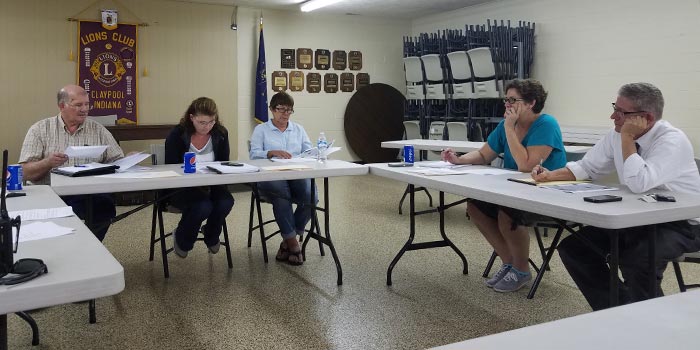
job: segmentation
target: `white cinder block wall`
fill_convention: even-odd
[[[545,109],[559,120],[561,125],[594,126],[610,126],[611,102],[615,101],[617,89],[624,83],[643,81],[654,83],[664,94],[666,105],[663,117],[686,132],[695,147],[696,155],[700,155],[700,123],[696,120],[700,114],[700,15],[700,0],[674,0],[670,1],[644,0],[503,0],[418,19],[412,22],[412,35],[448,28],[463,28],[465,24],[486,24],[486,19],[523,20],[537,22],[534,77],[542,81],[549,94]]]
[[[410,22],[406,21],[367,18],[356,16],[329,16],[265,10],[263,14],[268,86],[268,103],[274,92],[270,89],[271,83],[270,76],[273,71],[280,70],[280,48],[303,48],[337,50],[360,50],[363,55],[363,67],[361,71],[351,71],[347,68],[344,72],[368,72],[372,83],[380,82],[391,85],[403,92],[405,88],[402,59],[402,37],[410,33]],[[258,21],[260,9],[240,8],[238,14],[238,50],[237,54],[238,68],[238,159],[248,159],[247,144],[253,129],[256,125],[253,120],[254,78],[258,48]],[[343,128],[345,108],[353,93],[345,92],[311,94],[307,92],[293,92],[286,90],[295,99],[295,113],[291,119],[302,124],[314,143],[320,131],[325,131],[329,140],[336,140],[335,145],[342,146],[343,150],[333,155],[335,159],[358,160],[357,156],[352,153],[347,146]],[[309,72],[328,73],[342,73],[335,70],[320,71],[313,69],[302,70],[305,74]]]

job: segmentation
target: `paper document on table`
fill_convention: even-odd
[[[241,166],[235,166],[220,164],[216,164],[208,165],[208,168],[219,174],[226,174],[249,173],[261,171],[259,167],[243,163],[237,163]]]
[[[168,171],[161,171],[151,172],[147,171],[141,172],[127,172],[111,174],[103,175],[97,177],[109,178],[136,179],[141,179],[162,178],[182,176],[174,171],[170,170]]]
[[[302,164],[286,164],[288,165],[270,166],[261,167],[262,170],[269,171],[278,171],[297,170],[305,170],[312,169],[312,168],[306,165]]]
[[[415,165],[420,167],[435,168],[439,168],[454,169],[466,167],[471,166],[470,164],[454,164],[444,161],[422,161],[424,162],[419,162],[415,163]]]
[[[104,145],[100,145],[96,146],[70,146],[65,149],[64,153],[70,158],[100,158],[102,154],[106,150],[108,146]]]
[[[135,154],[124,157],[113,162],[110,164],[119,166],[119,168],[115,171],[120,172],[124,172],[152,155],[148,153],[140,152]]]
[[[314,158],[294,157],[292,158],[287,159],[281,158],[271,158],[270,160],[274,162],[283,163],[303,163],[314,162],[317,160]]]
[[[19,237],[19,243],[23,242],[56,237],[72,233],[75,231],[73,228],[61,226],[51,222],[43,222],[37,221],[25,225],[24,222],[21,226]],[[13,233],[13,241],[15,240],[16,234]]]
[[[463,173],[467,174],[488,175],[494,175],[515,174],[521,174],[521,172],[506,169],[498,168],[471,168],[469,169],[464,169]]]
[[[536,186],[547,187],[545,186],[566,185],[573,184],[590,183],[590,180],[568,180],[558,181],[538,182],[534,180],[534,179],[530,177],[524,178],[510,178],[507,180],[511,181],[531,185]]]
[[[312,148],[308,149],[300,154],[299,157],[304,158],[312,158],[314,159],[318,157],[318,150],[317,146]],[[335,140],[333,140],[328,146],[325,152],[324,152],[327,159],[329,155],[338,151],[342,148],[340,147],[333,147]]]
[[[406,171],[406,172],[424,175],[427,176],[435,176],[454,175],[467,174],[467,169],[455,168],[457,169],[441,168],[417,168],[415,169],[411,169]]]
[[[75,215],[70,205],[65,207],[61,207],[42,209],[35,209],[15,211],[11,211],[7,214],[11,217],[21,216],[21,220],[22,222],[34,220],[43,220],[55,218],[67,217]]]
[[[569,193],[592,192],[618,190],[618,188],[602,185],[595,184],[586,182],[586,183],[565,184],[555,185],[543,185],[539,187],[557,190]]]

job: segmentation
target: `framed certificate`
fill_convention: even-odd
[[[281,68],[284,69],[294,69],[296,68],[295,49],[281,49]]]
[[[304,73],[300,71],[291,71],[289,74],[289,89],[292,91],[302,91],[304,88]]]
[[[356,78],[356,89],[359,90],[363,87],[368,86],[370,83],[370,77],[368,73],[357,73]]]
[[[341,50],[335,50],[332,54],[333,69],[338,70],[345,70],[347,66],[347,54],[345,51]]]
[[[306,88],[307,92],[312,93],[319,93],[321,90],[321,77],[320,73],[313,73],[311,72],[306,75],[307,81]]]
[[[315,52],[315,68],[318,70],[327,70],[330,68],[331,60],[331,54],[329,50],[325,49],[317,49]]]
[[[354,77],[353,73],[342,73],[340,76],[340,90],[343,92],[352,92],[354,89]]]
[[[336,93],[338,90],[338,75],[335,73],[326,73],[324,76],[324,91],[327,93]]]
[[[287,73],[284,71],[274,71],[272,74],[272,85],[271,87],[273,91],[278,91],[276,92],[285,91],[287,88]]]
[[[359,51],[350,51],[348,55],[350,57],[348,58],[350,70],[361,70],[362,68],[362,53]]]
[[[313,69],[313,51],[308,48],[297,48],[297,69]]]

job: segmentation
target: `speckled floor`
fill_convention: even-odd
[[[97,300],[97,324],[88,324],[87,304],[69,304],[32,312],[41,329],[41,344],[37,349],[408,349],[431,347],[589,312],[589,308],[555,255],[551,272],[547,274],[533,300],[526,300],[527,289],[509,294],[499,294],[484,286],[481,274],[492,250],[465,217],[463,205],[448,211],[446,231],[469,260],[469,275],[462,275],[460,259],[448,248],[407,252],[393,271],[393,287],[386,286],[386,269],[408,236],[408,217],[398,215],[397,204],[406,184],[372,176],[331,178],[331,230],[343,268],[344,285],[336,286],[336,270],[330,254],[320,257],[316,243],[308,246],[306,264],[297,268],[273,260],[279,238],[274,238],[269,242],[270,262],[264,265],[259,239],[254,239],[253,247],[246,248],[249,194],[244,192],[234,194],[237,203],[227,220],[233,245],[233,269],[227,269],[224,251],[212,257],[200,242],[185,260],[170,255],[171,278],[164,280],[160,258],[148,262],[148,243],[150,228],[150,210],[142,211],[114,225],[104,243],[125,269],[126,288],[121,294]],[[9,318],[10,349],[32,348],[29,327],[12,314]],[[437,213],[418,218],[416,242],[437,239]],[[670,268],[663,285],[667,294],[679,292]],[[700,266],[685,265],[684,272],[689,280],[700,281]],[[418,208],[427,208],[427,197],[417,194]],[[178,216],[165,215],[171,228]]]

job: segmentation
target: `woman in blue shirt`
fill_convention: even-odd
[[[525,80],[513,80],[506,86],[505,109],[504,119],[488,137],[486,144],[480,149],[458,157],[452,150],[448,149],[442,152],[442,159],[454,164],[489,164],[502,153],[504,168],[527,172],[537,165],[541,164],[548,169],[556,169],[566,166],[566,156],[559,125],[551,115],[541,113],[544,106],[547,94],[539,81],[532,79]],[[493,277],[486,281],[487,286],[499,292],[509,292],[518,290],[532,279],[528,264],[530,235],[525,225],[532,214],[476,200],[470,200],[467,209],[470,218],[474,223],[502,260],[503,264]]]
[[[303,265],[303,259],[300,245],[296,238],[297,234],[303,234],[311,214],[311,183],[310,179],[300,179],[263,182],[257,184],[258,188],[262,194],[268,197],[273,206],[273,213],[280,230],[283,240],[276,256],[276,260],[285,261],[292,265]],[[250,159],[281,158],[287,159],[297,156],[311,147],[310,139],[302,126],[289,120],[294,111],[294,102],[291,96],[283,92],[279,92],[272,97],[269,107],[273,117],[266,123],[256,126],[251,137]],[[294,211],[292,207],[293,202],[298,203]]]

